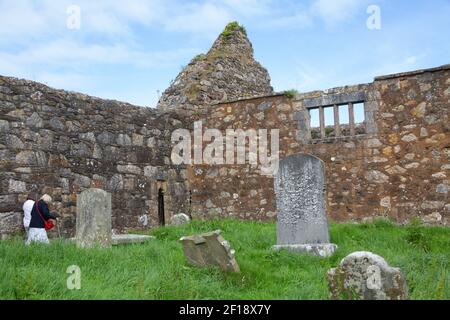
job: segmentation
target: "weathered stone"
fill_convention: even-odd
[[[87,189],[77,196],[77,202],[76,235],[76,240],[77,246],[85,248],[96,246],[107,247],[111,246],[112,225],[111,218],[111,194],[108,193],[100,189]]]
[[[101,144],[109,145],[113,143],[114,141],[114,134],[108,132],[104,132],[97,136],[97,141]]]
[[[420,163],[414,162],[415,163],[406,164],[405,167],[407,169],[418,169],[416,168],[420,167]]]
[[[78,143],[71,145],[71,155],[78,157],[85,158],[90,158],[92,155],[93,154],[90,148],[86,143],[81,142],[79,143]]]
[[[343,259],[337,268],[330,269],[327,274],[329,289],[331,298],[336,300],[343,299],[372,300],[404,300],[408,299],[408,291],[405,278],[399,269],[390,267],[382,257],[370,252],[354,252]]]
[[[286,112],[291,111],[291,106],[289,104],[283,103],[278,105],[277,106],[277,111],[282,112]]]
[[[400,174],[404,174],[407,170],[397,165],[394,165],[396,166],[386,169],[386,172],[390,174],[391,175]]]
[[[10,193],[23,193],[27,191],[26,184],[25,182],[11,179],[9,181],[9,187],[8,189]]]
[[[277,245],[273,247],[276,250],[286,249],[297,252],[306,252],[316,254],[322,256],[330,256],[338,246],[329,243],[329,234],[326,211],[324,190],[325,186],[325,175],[323,162],[319,159],[311,155],[305,154],[296,154],[283,159],[280,163],[280,167],[275,179],[275,189],[277,201],[278,216],[277,229]]]
[[[22,151],[16,155],[16,162],[21,165],[36,165],[37,163],[36,156],[34,152],[32,151]]]
[[[432,174],[432,177],[436,179],[443,179],[447,178],[447,176],[445,172],[440,172]]]
[[[186,224],[190,222],[190,217],[187,215],[183,213],[179,213],[181,214],[174,215],[171,219],[171,225],[178,226]]]
[[[155,178],[157,174],[158,168],[153,166],[148,166],[144,167],[144,176],[154,179]]]
[[[90,142],[95,143],[96,141],[95,134],[93,132],[90,132],[86,133],[80,134],[80,138],[84,140],[86,140]]]
[[[119,134],[117,138],[117,144],[124,146],[131,146],[132,142],[131,138],[126,134]]]
[[[123,176],[119,174],[114,174],[108,184],[108,189],[112,191],[118,191],[123,190],[124,186],[124,183]]]
[[[417,141],[417,137],[413,134],[410,134],[403,136],[401,140],[409,143],[412,142]]]
[[[0,195],[0,212],[3,212],[10,211],[14,210],[16,206],[17,196],[18,195],[9,194],[7,195]]]
[[[16,232],[19,230],[23,230],[23,221],[22,223],[23,214],[19,212],[6,212],[4,213],[0,213],[0,235],[9,234]]]
[[[129,165],[118,165],[117,167],[117,171],[120,173],[133,174],[138,175],[142,174],[142,170],[138,167],[137,166],[128,164]]]
[[[9,148],[14,149],[22,149],[24,148],[24,144],[17,136],[13,135],[6,135],[6,144]]]
[[[439,210],[443,208],[445,204],[444,202],[440,201],[423,201],[421,205],[421,208],[425,210]]]
[[[133,133],[132,138],[132,144],[135,146],[143,146],[144,144],[144,136],[142,135]]]
[[[434,212],[434,213],[427,215],[423,217],[422,221],[427,224],[437,224],[441,222],[442,222],[442,215],[437,212]]]
[[[44,123],[42,119],[39,115],[39,114],[35,112],[27,119],[26,123],[27,127],[42,128]]]
[[[102,149],[99,144],[94,143],[96,144],[94,144],[93,155],[92,155],[94,159],[101,159],[103,158],[103,154]]]
[[[8,121],[0,119],[0,133],[6,133],[10,130],[10,126]]]
[[[420,135],[420,137],[427,137],[428,135],[428,130],[425,128],[421,128]]]
[[[382,146],[383,145],[380,141],[380,140],[375,138],[373,139],[369,139],[367,142],[367,147],[370,148],[378,148]]]
[[[425,114],[426,110],[426,103],[424,102],[422,102],[415,108],[411,110],[411,114],[416,117],[419,118],[423,118]]]
[[[180,240],[183,245],[184,254],[189,264],[200,267],[218,266],[222,271],[229,272],[240,272],[239,266],[235,258],[234,250],[231,249],[229,242],[222,237],[220,229],[216,231],[187,237],[182,237]]]
[[[111,236],[111,244],[115,246],[129,244],[133,244],[144,243],[150,241],[155,240],[155,237],[146,235],[123,234],[122,234],[115,234]]]
[[[374,183],[381,184],[386,183],[389,181],[389,177],[381,172],[376,170],[369,170],[365,175],[366,180],[372,183]]]
[[[380,202],[380,206],[391,209],[391,197],[387,196],[387,197],[382,198]]]
[[[74,184],[80,186],[84,188],[86,188],[90,187],[91,182],[91,178],[78,174],[74,174],[75,179],[74,180]]]
[[[54,117],[50,119],[49,123],[52,128],[56,130],[62,131],[65,130],[65,125],[59,118],[55,117]]]
[[[446,194],[448,193],[450,188],[448,184],[446,184],[442,183],[444,184],[440,184],[436,187],[436,191],[437,193]]]

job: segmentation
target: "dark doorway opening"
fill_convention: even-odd
[[[165,219],[164,200],[164,191],[161,187],[158,192],[158,211],[159,223],[161,226],[165,226]]]

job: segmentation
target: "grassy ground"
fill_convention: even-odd
[[[132,245],[103,250],[99,249],[81,250],[70,244],[54,240],[50,246],[36,245],[26,247],[20,239],[0,241],[0,299],[242,299],[328,299],[328,294],[325,274],[328,269],[337,265],[341,259],[351,252],[365,250],[374,252],[384,257],[390,265],[400,267],[406,276],[411,299],[450,299],[450,228],[428,227],[413,225],[403,227],[384,221],[367,224],[333,224],[330,231],[332,242],[339,244],[339,250],[333,257],[326,259],[283,252],[275,253],[269,250],[276,240],[276,224],[228,220],[204,222],[194,222],[188,226],[163,228],[152,231],[157,240],[141,245]],[[236,251],[236,257],[241,269],[241,274],[225,274],[213,268],[201,269],[187,266],[179,240],[180,236],[220,229]],[[66,284],[68,276],[66,269],[71,265],[78,265],[81,269],[81,290],[68,290]]]

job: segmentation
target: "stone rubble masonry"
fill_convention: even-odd
[[[299,153],[313,154],[325,162],[327,186],[327,212],[332,221],[362,221],[366,218],[387,217],[402,224],[414,217],[421,217],[425,222],[448,225],[450,221],[448,190],[450,183],[450,114],[450,65],[438,68],[378,78],[372,83],[300,94],[292,99],[279,95],[211,105],[198,115],[198,119],[203,119],[203,127],[220,129],[223,133],[228,128],[280,130],[280,159]],[[260,167],[248,165],[232,165],[216,166],[196,165],[187,170],[192,192],[192,217],[230,217],[255,220],[276,220],[277,211],[272,178],[261,175]],[[366,133],[353,137],[349,136],[315,140],[311,139],[309,124],[309,114],[305,106],[320,101],[328,102],[363,91],[366,98],[365,109]]]
[[[112,194],[112,227],[121,232],[158,226],[158,189],[164,189],[165,221],[182,212],[194,218],[229,217],[254,220],[276,220],[277,212],[272,178],[261,174],[261,168],[248,165],[203,166],[171,165],[171,133],[178,128],[193,130],[193,121],[202,120],[204,128],[225,129],[280,129],[280,158],[299,153],[310,153],[324,161],[327,185],[326,199],[328,218],[334,221],[361,221],[367,218],[388,217],[400,223],[419,216],[428,223],[448,225],[450,213],[448,193],[450,181],[450,123],[449,119],[450,89],[450,66],[380,77],[370,83],[299,94],[291,99],[282,94],[274,94],[267,71],[254,60],[251,44],[245,34],[238,30],[227,37],[219,37],[207,55],[196,57],[164,94],[157,109],[139,107],[128,104],[50,88],[35,82],[0,76],[0,237],[23,231],[21,207],[29,191],[50,193],[54,200],[51,210],[62,215],[60,231],[64,237],[74,237],[77,194],[88,188],[100,188]],[[308,107],[321,103],[338,103],[364,98],[366,123],[355,128],[357,135],[316,139],[311,130]]]
[[[112,227],[121,232],[133,229],[145,229],[159,225],[158,214],[158,190],[162,187],[165,191],[166,222],[174,213],[189,212],[189,193],[185,167],[170,165],[172,131],[178,128],[189,128],[182,113],[162,112],[149,108],[136,107],[126,103],[100,99],[82,94],[53,89],[39,83],[7,77],[0,77],[0,235],[4,236],[22,231],[22,205],[30,191],[49,193],[53,199],[51,211],[61,214],[60,232],[63,237],[73,237],[75,233],[77,194],[89,188],[100,188],[112,194]],[[50,232],[50,237],[58,234],[56,228]],[[145,214],[149,217],[145,222],[142,218]]]
[[[254,58],[252,45],[244,31],[237,27],[227,35],[220,35],[206,55],[198,55],[187,65],[163,94],[158,104],[158,108],[163,110],[172,109],[183,109],[193,111],[198,111],[208,105],[216,103],[258,96],[266,96],[273,93],[273,89],[270,84],[270,77],[268,71],[257,62]]]

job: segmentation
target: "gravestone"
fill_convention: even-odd
[[[171,223],[170,224],[174,226],[178,226],[186,224],[190,222],[190,217],[187,215],[183,213],[179,213],[181,214],[174,215],[171,219]]]
[[[343,259],[337,268],[328,270],[327,276],[331,300],[332,299],[383,300],[403,300],[408,299],[408,291],[405,279],[399,268],[390,267],[382,257],[370,252],[354,252]]]
[[[235,251],[230,248],[230,244],[222,237],[220,229],[215,231],[187,237],[183,237],[179,240],[183,243],[183,250],[189,264],[200,267],[217,266],[223,271],[228,272],[240,272],[240,269],[234,255]]]
[[[286,249],[291,251],[303,253],[308,253],[324,257],[332,255],[338,247],[334,244],[329,243],[329,231],[327,219],[325,197],[325,173],[323,161],[311,155],[305,154],[296,154],[287,157],[280,162],[280,166],[275,179],[274,189],[275,189],[278,214],[277,229],[277,244],[274,248],[274,250]]]
[[[112,230],[111,211],[111,194],[99,189],[87,189],[77,196],[76,238],[76,243],[78,247],[91,247],[95,246],[106,247],[111,247]]]

